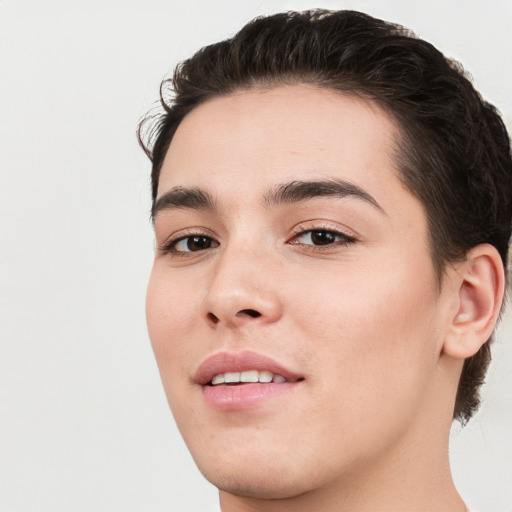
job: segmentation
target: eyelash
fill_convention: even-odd
[[[341,240],[331,243],[323,245],[305,244],[301,244],[297,242],[290,241],[289,243],[293,245],[301,245],[311,251],[319,252],[331,250],[335,247],[337,248],[347,246],[357,242],[356,238],[345,233],[344,232],[326,225],[318,226],[311,226],[299,225],[296,229],[294,235],[292,236],[292,240],[296,239],[307,234],[319,233],[328,234],[341,238]]]
[[[336,229],[326,226],[307,227],[303,225],[299,225],[296,229],[288,243],[291,245],[301,245],[305,250],[319,252],[331,250],[335,247],[342,247],[350,245],[358,241],[356,238]],[[170,254],[174,257],[188,257],[194,253],[201,253],[209,249],[218,247],[219,243],[210,235],[199,231],[194,231],[189,233],[183,234],[176,238],[172,237],[164,242],[159,248],[160,252]],[[218,245],[197,251],[180,251],[176,250],[176,246],[181,242],[195,237],[206,238]],[[314,233],[318,233],[329,234],[342,239],[332,243],[328,243],[324,245],[304,244],[294,241],[302,236]]]
[[[187,257],[196,252],[198,253],[203,252],[202,250],[196,251],[180,251],[176,250],[176,247],[179,242],[196,237],[206,238],[218,244],[219,245],[213,237],[206,233],[199,231],[192,231],[188,233],[182,233],[177,237],[172,237],[164,242],[159,248],[159,252],[166,254],[170,254],[174,257]]]

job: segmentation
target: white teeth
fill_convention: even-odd
[[[259,372],[256,370],[248,370],[250,371],[245,371],[241,373],[241,382],[258,382],[259,380]]]
[[[264,383],[271,383],[269,382],[282,383],[287,381],[282,375],[275,375],[269,371],[248,370],[241,372],[227,372],[222,374],[218,374],[213,377],[211,381],[212,386],[227,383],[255,383],[259,382]]]
[[[273,375],[271,372],[267,371],[261,371],[259,375],[259,381],[267,383],[272,381]]]
[[[228,372],[224,374],[224,382],[227,383],[236,383],[240,382],[240,372]]]
[[[215,385],[219,384],[223,384],[225,380],[224,374],[220,374],[215,376],[212,378],[212,384]]]

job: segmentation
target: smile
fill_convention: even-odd
[[[268,383],[272,382],[277,383],[282,383],[288,381],[282,376],[269,371],[247,370],[242,372],[228,372],[215,375],[210,382],[211,385],[247,383]]]
[[[275,398],[291,391],[304,381],[304,377],[266,356],[250,351],[236,352],[221,352],[208,357],[198,368],[194,380],[200,387],[204,401],[209,406],[220,411],[238,411],[255,408]]]

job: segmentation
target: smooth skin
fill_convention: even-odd
[[[180,124],[164,161],[157,197],[161,197],[178,187],[202,190],[212,198],[213,209],[195,205],[162,208],[154,215],[157,249],[147,297],[147,316],[150,336],[167,396],[178,426],[201,472],[219,489],[222,512],[261,511],[409,511],[461,512],[467,510],[451,479],[448,456],[448,440],[457,386],[464,358],[474,354],[492,333],[503,295],[504,273],[497,251],[489,245],[477,246],[463,262],[448,266],[439,288],[428,245],[426,217],[421,203],[402,185],[393,157],[399,132],[393,120],[375,104],[330,90],[301,84],[251,90],[211,99],[194,109]],[[305,379],[290,391],[247,410],[223,412],[207,406],[194,376],[200,364],[213,353],[249,350],[267,355]],[[279,201],[268,200],[284,184],[315,181],[349,183],[365,194],[323,195]]]

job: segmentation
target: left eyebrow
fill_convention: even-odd
[[[176,209],[187,209],[213,211],[216,209],[214,200],[211,194],[207,191],[198,187],[189,188],[183,187],[175,187],[168,191],[156,200],[151,210],[151,217],[154,223],[156,215],[161,212]]]
[[[267,206],[276,206],[282,204],[286,204],[305,201],[320,197],[334,197],[338,198],[351,197],[355,197],[368,203],[381,212],[385,214],[384,210],[376,200],[367,192],[359,186],[347,181],[335,178],[325,180],[303,181],[293,181],[279,185],[272,191],[264,196],[264,201]]]

